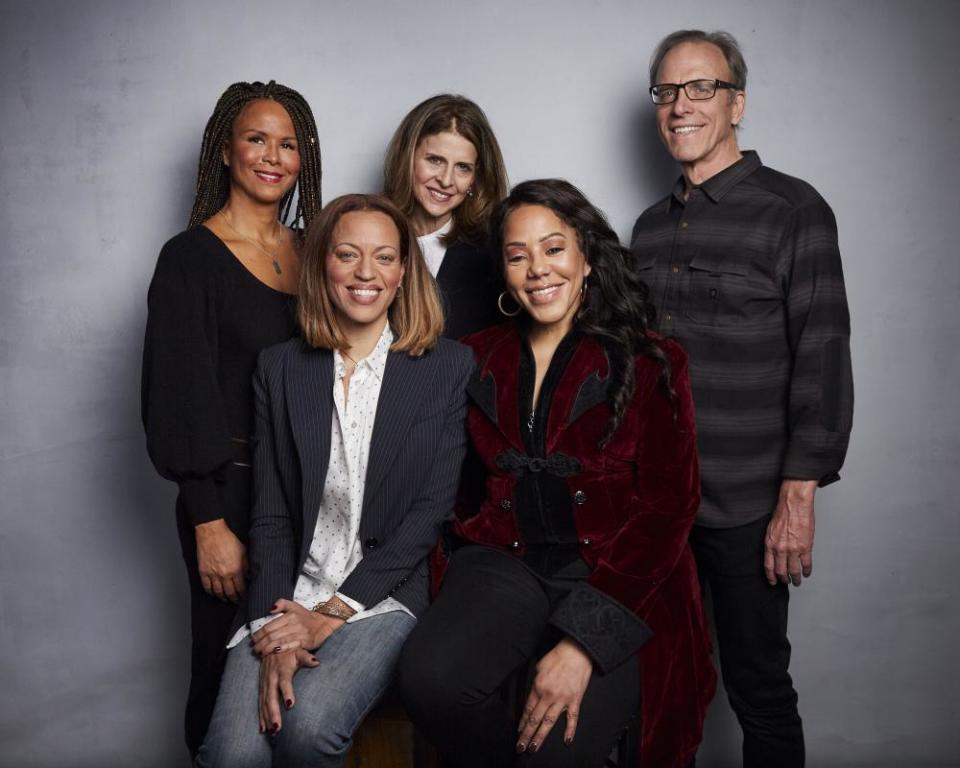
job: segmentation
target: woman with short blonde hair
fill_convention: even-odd
[[[337,222],[347,213],[362,211],[380,212],[389,217],[397,228],[401,250],[400,259],[405,268],[405,274],[396,298],[389,310],[389,321],[396,338],[390,349],[418,355],[435,346],[443,329],[443,312],[436,284],[421,258],[415,236],[407,219],[391,201],[380,195],[350,194],[337,198],[320,213],[315,226],[310,228],[305,242],[299,293],[298,321],[305,340],[311,347],[331,350],[343,348],[346,342],[332,307],[327,285],[325,261]]]
[[[374,195],[346,195],[331,202],[311,225],[306,236],[298,313],[303,336],[262,352],[254,378],[255,405],[254,498],[250,536],[251,583],[238,618],[209,732],[198,756],[197,768],[304,766],[327,768],[341,766],[355,729],[390,684],[402,643],[428,604],[428,554],[438,538],[441,522],[451,514],[465,450],[466,384],[474,368],[468,349],[440,336],[442,317],[436,290],[405,218],[388,199]]]

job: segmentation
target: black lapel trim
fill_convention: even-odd
[[[467,385],[466,390],[468,395],[482,412],[487,416],[494,425],[498,425],[496,383],[492,372],[488,372],[481,377],[479,368],[472,376]]]
[[[566,421],[566,426],[570,425],[586,412],[595,406],[606,401],[610,378],[609,374],[601,379],[599,375],[599,370],[595,370],[592,374],[582,381],[573,405]]]

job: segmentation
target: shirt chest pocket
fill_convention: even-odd
[[[746,261],[706,251],[695,252],[688,264],[682,309],[683,315],[690,321],[716,326],[730,326],[757,320],[770,306],[770,299],[776,300],[765,280]]]

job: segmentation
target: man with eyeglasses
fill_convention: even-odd
[[[712,600],[724,686],[743,731],[743,765],[785,768],[804,764],[804,742],[796,695],[789,672],[790,645],[787,639],[788,583],[797,586],[812,573],[815,489],[839,479],[852,424],[853,390],[849,346],[849,319],[834,216],[829,206],[809,184],[763,166],[756,152],[738,149],[737,130],[745,110],[746,65],[736,40],[727,33],[684,30],[665,37],[651,57],[650,86],[660,138],[683,172],[671,194],[645,211],[636,222],[631,243],[636,267],[649,285],[660,332],[681,342],[689,352],[701,464],[702,502],[691,539],[706,596]]]

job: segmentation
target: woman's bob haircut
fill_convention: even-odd
[[[388,318],[395,337],[391,350],[404,352],[417,357],[435,346],[442,332],[444,320],[441,300],[434,280],[423,259],[411,226],[407,219],[389,199],[381,195],[365,194],[348,194],[335,199],[325,206],[307,229],[302,257],[302,268],[299,286],[297,318],[304,339],[310,347],[324,349],[345,349],[350,346],[338,324],[328,288],[326,264],[335,227],[344,214],[356,212],[376,212],[389,216],[399,233],[401,263],[405,271],[396,295],[388,311]]]

